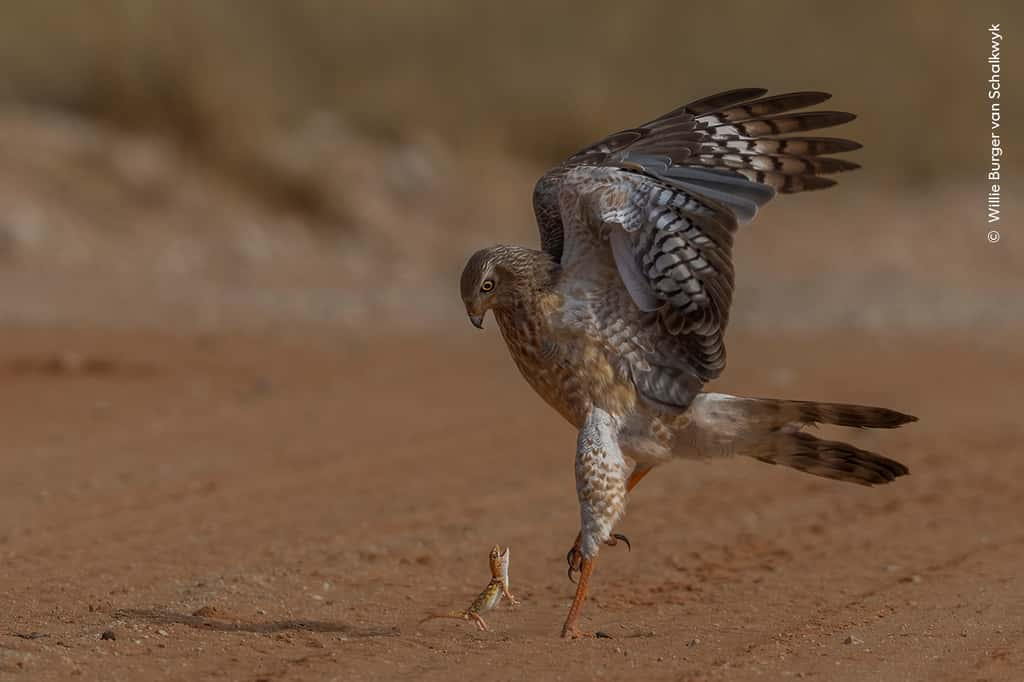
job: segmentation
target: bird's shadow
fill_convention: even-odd
[[[211,616],[180,613],[163,609],[122,609],[114,612],[115,617],[127,620],[142,620],[157,624],[179,624],[200,629],[222,632],[239,632],[265,634],[270,634],[288,631],[300,631],[324,633],[336,633],[353,638],[364,638],[398,636],[400,632],[398,626],[382,627],[359,627],[340,622],[303,619],[292,619],[257,622],[247,622],[224,616],[215,615]]]

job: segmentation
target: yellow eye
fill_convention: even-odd
[[[481,286],[481,291],[486,292],[491,292],[494,288],[494,282],[491,280],[485,280]]]

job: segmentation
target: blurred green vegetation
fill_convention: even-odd
[[[457,151],[474,154],[514,153],[538,162],[551,162],[607,132],[641,122],[683,102],[722,89],[754,85],[774,89],[824,89],[836,94],[831,106],[857,112],[861,118],[842,132],[866,143],[858,158],[881,180],[920,186],[978,174],[987,164],[988,112],[987,87],[988,23],[1022,26],[1023,3],[847,2],[711,2],[591,0],[560,3],[526,0],[513,3],[283,0],[4,0],[0,5],[0,102],[65,108],[121,126],[168,132],[204,156],[242,168],[269,134],[300,122],[312,112],[335,112],[365,134],[386,139],[435,134]],[[1021,111],[1023,88],[1007,86],[1004,111]],[[1007,155],[1007,163],[1019,166],[1021,156]],[[1013,53],[1013,38],[1007,35],[1006,55]]]

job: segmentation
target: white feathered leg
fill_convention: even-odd
[[[575,466],[576,484],[581,514],[581,554],[580,575],[576,593],[562,631],[562,637],[578,637],[583,635],[577,625],[586,596],[595,559],[601,543],[608,542],[612,537],[612,530],[624,512],[627,492],[626,484],[629,470],[617,441],[618,425],[615,419],[602,409],[594,407],[587,416],[579,435]]]

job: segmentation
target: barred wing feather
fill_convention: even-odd
[[[856,169],[855,163],[825,155],[858,149],[858,143],[837,138],[790,135],[842,124],[855,118],[851,113],[828,111],[794,111],[826,101],[828,93],[800,92],[766,97],[763,89],[748,88],[725,92],[684,105],[640,126],[618,132],[578,152],[543,176],[534,190],[534,204],[543,249],[562,263],[577,250],[564,248],[582,230],[597,230],[608,242],[621,281],[636,306],[637,320],[646,325],[647,357],[633,365],[633,381],[650,400],[683,408],[692,398],[696,387],[719,375],[725,366],[724,334],[728,321],[734,284],[731,243],[738,224],[749,222],[776,193],[791,193],[826,188],[836,183],[823,175]]]

